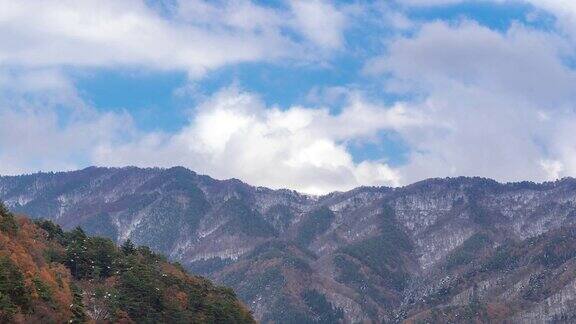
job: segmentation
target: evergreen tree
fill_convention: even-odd
[[[127,239],[123,244],[121,247],[122,252],[126,255],[130,255],[135,253],[136,249],[134,245],[130,239]]]
[[[116,266],[115,262],[118,257],[118,251],[115,245],[111,240],[98,237],[90,239],[90,243],[88,247],[90,256],[93,261],[94,268],[93,271],[93,278],[106,278],[113,275]]]
[[[64,245],[67,244],[66,234],[64,232],[60,226],[56,224],[49,220],[40,219],[35,221],[35,224],[47,232],[49,241],[50,240],[55,240],[59,243]]]
[[[6,322],[5,319],[9,319],[15,311],[19,308],[22,310],[26,311],[31,307],[30,294],[25,285],[24,277],[22,273],[8,257],[2,256],[0,259],[0,322]]]
[[[72,284],[71,288],[73,296],[73,302],[71,306],[72,316],[69,323],[78,324],[87,322],[87,317],[85,312],[85,308],[82,299],[83,299],[82,295],[82,291],[79,287],[74,284]]]
[[[66,261],[65,263],[70,270],[72,275],[76,278],[81,279],[91,277],[93,270],[94,263],[88,252],[88,245],[89,243],[88,238],[83,230],[79,226],[71,232],[67,234],[69,243],[66,250]]]
[[[12,214],[2,202],[0,202],[0,231],[2,231],[6,233],[14,235],[17,231],[18,227],[13,214]]]

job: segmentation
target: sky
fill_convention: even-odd
[[[503,181],[548,181],[576,175],[576,0],[385,0],[377,1],[259,0],[120,0],[0,0],[0,175],[80,169],[89,166],[184,167],[219,179],[236,178],[251,184],[273,188],[287,188],[314,194],[348,190],[358,186],[401,186],[430,177],[481,176]]]

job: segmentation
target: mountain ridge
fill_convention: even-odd
[[[128,238],[165,254],[194,272],[206,275],[217,282],[234,287],[259,320],[266,322],[396,321],[427,318],[431,313],[447,318],[465,313],[472,318],[500,318],[488,311],[495,307],[508,310],[510,319],[530,310],[545,300],[527,300],[515,293],[528,277],[552,270],[522,259],[527,272],[520,272],[510,264],[511,284],[505,293],[511,296],[508,300],[496,289],[479,299],[476,313],[456,302],[471,287],[451,278],[469,276],[470,284],[492,287],[489,278],[468,273],[491,273],[494,278],[507,275],[502,269],[483,268],[504,247],[509,247],[511,253],[540,236],[553,241],[561,228],[569,228],[576,223],[576,180],[572,178],[540,183],[528,182],[500,183],[491,179],[476,177],[433,178],[402,187],[362,187],[320,196],[305,195],[292,190],[250,186],[236,179],[217,180],[183,168],[94,168],[74,172],[8,177],[0,177],[0,197],[14,210],[37,216],[36,210],[49,211],[44,215],[68,228],[80,225],[89,233],[107,236],[120,242]],[[569,305],[547,306],[549,314],[570,314]],[[567,300],[576,299],[576,290],[567,289]],[[439,291],[445,291],[441,302],[431,300]],[[550,291],[560,293],[561,287],[553,287]],[[411,304],[410,300],[427,300]]]
[[[294,189],[286,188],[272,188],[260,185],[252,185],[247,182],[237,178],[230,178],[218,179],[206,174],[202,174],[183,166],[161,167],[140,167],[132,165],[120,167],[113,167],[97,166],[93,165],[80,169],[65,171],[40,171],[29,173],[25,173],[14,175],[0,175],[0,178],[18,178],[30,176],[49,175],[63,175],[72,173],[85,172],[93,170],[106,171],[141,170],[145,170],[164,171],[174,169],[183,169],[200,177],[204,177],[214,181],[236,183],[249,186],[257,190],[263,190],[293,192],[303,196],[311,197],[322,198],[336,194],[341,194],[358,190],[367,189],[402,189],[410,187],[438,181],[485,180],[489,181],[501,186],[520,186],[524,185],[543,186],[549,186],[561,182],[572,181],[576,181],[576,177],[566,176],[555,180],[539,181],[522,180],[520,181],[499,181],[492,178],[480,176],[463,176],[433,177],[424,179],[407,184],[394,187],[390,186],[375,186],[363,185],[344,191],[335,190],[324,194],[308,194]]]

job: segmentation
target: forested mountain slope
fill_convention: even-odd
[[[68,229],[81,226],[89,233],[107,236],[120,243],[128,239],[163,253],[187,268],[233,288],[262,322],[355,322],[369,320],[390,322],[401,321],[485,321],[505,319],[514,322],[535,322],[572,321],[575,315],[576,285],[575,258],[576,182],[573,178],[540,184],[528,182],[505,184],[482,178],[430,179],[401,188],[365,187],[318,197],[304,195],[288,190],[275,190],[247,185],[237,180],[216,180],[179,167],[168,169],[92,168],[67,173],[44,173],[13,177],[0,177],[0,196],[12,210],[49,218]]]
[[[120,249],[109,239],[88,236],[79,228],[69,232],[63,232],[60,227],[49,221],[32,221],[22,217],[16,218],[0,204],[0,323],[83,323],[87,322],[154,323],[254,323],[250,313],[236,298],[231,289],[215,286],[204,278],[188,275],[180,266],[168,263],[164,258],[152,252],[146,247],[134,247],[128,240]]]

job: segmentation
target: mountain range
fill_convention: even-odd
[[[120,244],[129,239],[137,245],[145,245],[191,271],[233,288],[259,321],[283,323],[386,322],[485,322],[502,321],[523,323],[571,322],[576,320],[576,180],[570,178],[539,184],[528,182],[502,184],[489,179],[464,177],[425,180],[405,187],[360,187],[347,192],[336,192],[321,196],[306,195],[290,190],[276,190],[248,185],[238,180],[217,180],[183,168],[107,168],[92,167],[77,171],[0,177],[0,198],[12,211],[50,220],[69,230],[79,226],[89,234],[106,237]]]

